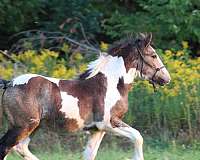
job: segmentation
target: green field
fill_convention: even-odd
[[[144,151],[145,160],[200,160],[200,150],[195,150],[190,148],[186,148],[182,146],[178,147],[171,147],[163,149],[158,147],[154,148],[150,147],[146,147]],[[57,149],[51,152],[33,152],[42,160],[77,160],[81,159],[81,154],[79,153],[75,153],[71,151],[65,151],[61,149]],[[114,148],[105,148],[101,149],[98,153],[97,160],[127,160],[131,159],[132,152],[130,150],[126,151],[127,150],[122,150],[116,147],[112,147]],[[8,156],[7,160],[20,160],[19,156],[14,153],[12,153],[12,154]]]

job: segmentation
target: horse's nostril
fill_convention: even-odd
[[[165,84],[169,84],[171,80],[170,78],[166,79],[163,79],[163,81]]]
[[[160,79],[160,85],[164,85],[166,82],[164,79]]]
[[[169,83],[171,79],[167,78],[168,79],[164,78],[158,78],[157,83],[160,85],[164,85]]]
[[[169,78],[166,78],[165,82],[166,80],[166,84],[170,83],[171,79],[171,77],[167,77]]]

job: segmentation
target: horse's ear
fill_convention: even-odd
[[[151,44],[152,38],[152,33],[148,33],[145,38],[145,47],[147,47]]]
[[[147,47],[151,44],[152,38],[152,34],[150,33],[146,34],[148,33],[139,33],[137,37],[137,38],[136,42],[138,46],[142,49],[146,48]]]

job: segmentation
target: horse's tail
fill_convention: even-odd
[[[11,83],[11,81],[3,80],[5,79],[0,79],[0,129],[2,126],[3,121],[2,123],[3,119],[3,111],[2,98],[6,89],[8,88]]]
[[[7,80],[1,79],[0,79],[0,89],[1,89],[5,90],[10,84],[12,82]]]

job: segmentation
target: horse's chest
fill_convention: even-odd
[[[107,90],[106,95],[104,101],[104,121],[110,122],[111,112],[112,109],[121,98],[121,96],[117,88],[115,87],[111,87],[113,86],[107,88]]]
[[[128,110],[128,99],[125,95],[125,97],[120,97],[122,98],[118,101],[117,102],[112,108],[111,111],[111,117],[116,117],[120,119],[122,119],[124,115]]]

